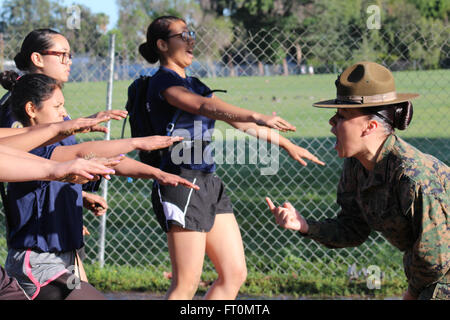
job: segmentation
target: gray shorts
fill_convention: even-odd
[[[69,273],[72,275],[75,269],[75,252],[60,253],[38,252],[30,250],[21,250],[9,249],[5,265],[8,275],[16,279],[20,285],[31,299],[33,299],[40,293],[40,288],[45,286],[65,273]]]

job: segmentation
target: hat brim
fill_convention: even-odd
[[[320,101],[313,104],[314,107],[323,108],[356,108],[373,107],[378,106],[395,104],[405,102],[417,98],[420,94],[410,93],[397,93],[397,98],[394,100],[382,102],[360,104],[356,103],[347,103],[349,104],[341,103],[336,103],[336,99]]]

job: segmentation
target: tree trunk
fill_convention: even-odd
[[[211,58],[207,58],[208,72],[208,73],[212,78],[216,78],[216,70],[213,60]]]
[[[295,45],[296,49],[296,54],[297,66],[300,66],[302,57],[302,53],[300,44],[296,43]]]
[[[283,72],[284,76],[288,76],[289,74],[287,59],[285,58],[283,58]]]
[[[235,67],[234,69],[233,60],[231,54],[227,54],[228,60],[227,64],[229,71],[229,76],[234,77],[236,76]]]
[[[264,70],[263,63],[260,61],[258,61],[258,66],[259,74],[260,76],[264,76]]]

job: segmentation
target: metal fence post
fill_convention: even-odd
[[[109,76],[107,86],[106,109],[107,111],[112,109],[112,99],[113,85],[114,65],[115,43],[115,34],[111,34],[110,36],[109,49],[110,47]],[[99,247],[99,259],[100,267],[104,266],[105,247],[105,243],[106,223],[107,214],[105,213],[101,218],[100,230]],[[103,182],[103,192],[102,196],[107,202],[108,190],[108,180],[104,179]],[[106,125],[108,131],[106,135],[105,140],[110,140],[110,121],[108,121]]]

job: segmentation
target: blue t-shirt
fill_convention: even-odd
[[[29,181],[31,182],[9,183],[7,195],[8,206],[7,215],[9,228],[8,239],[10,247],[16,249],[24,249],[28,248],[45,252],[66,252],[81,248],[83,244],[82,228],[83,224],[82,185],[52,181]],[[77,141],[71,136],[66,139],[51,145],[34,149],[30,153],[49,159],[56,147],[63,145],[73,145]]]
[[[188,76],[184,79],[174,71],[165,67],[161,67],[150,79],[147,95],[148,106],[151,124],[157,135],[166,135],[166,130],[167,126],[172,120],[177,108],[169,104],[163,97],[162,92],[172,86],[181,86],[196,94],[208,97],[212,96],[210,88],[203,83],[197,78]],[[215,123],[215,120],[201,115],[196,115],[182,110],[175,124],[175,129],[171,135],[183,136],[185,142],[192,141],[211,141]],[[215,171],[215,164],[210,153],[203,149],[212,147],[204,144],[200,147],[197,143],[198,148],[194,147],[189,149],[182,149],[178,155],[178,150],[175,146],[171,152],[177,152],[179,161],[173,162],[174,157],[169,157],[168,162],[164,169],[169,169],[170,167],[177,166],[193,170],[199,170],[205,172],[211,172]],[[183,152],[190,149],[191,155],[187,157],[183,157]],[[200,155],[206,155],[204,158]]]

